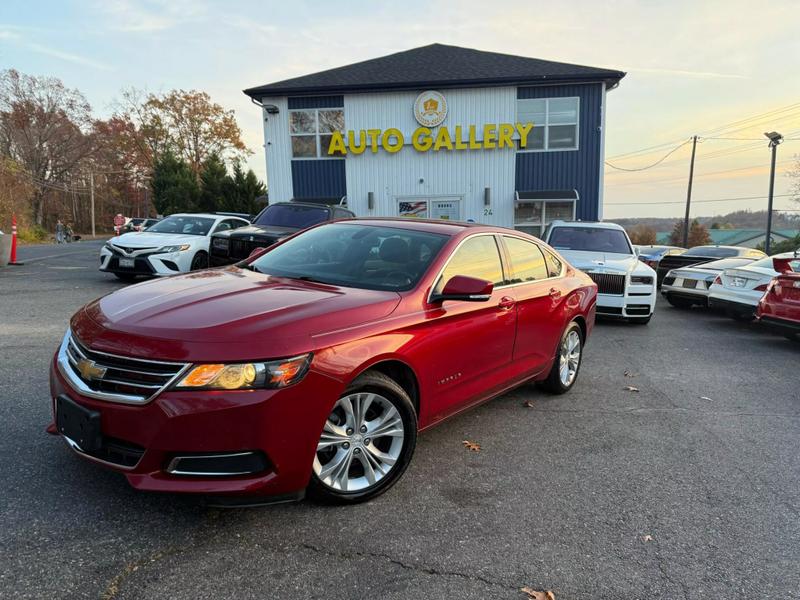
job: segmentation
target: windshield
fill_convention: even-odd
[[[688,257],[696,256],[705,257],[720,257],[718,258],[737,256],[739,253],[738,249],[734,248],[730,248],[707,246],[701,246],[690,249],[682,255]]]
[[[190,215],[173,215],[162,220],[154,224],[147,229],[148,232],[206,236],[216,220],[215,219]]]
[[[558,250],[588,251],[625,254],[629,255],[633,253],[624,232],[616,229],[592,227],[569,226],[571,227],[557,227],[553,229],[548,243]]]
[[[335,223],[314,228],[277,246],[251,263],[250,267],[259,272],[276,276],[317,281],[321,283],[366,289],[400,291],[407,290],[415,286],[448,239],[443,235],[398,228],[358,224],[339,224]]]
[[[322,206],[318,207],[283,204],[278,204],[267,207],[257,218],[253,224],[261,226],[273,226],[302,229],[322,222],[328,220],[329,216],[329,209]]]

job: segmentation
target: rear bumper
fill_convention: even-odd
[[[189,392],[167,391],[145,405],[135,406],[93,399],[80,395],[64,379],[53,360],[50,371],[51,409],[55,423],[55,399],[62,394],[86,409],[99,412],[104,447],[114,442],[128,452],[125,459],[105,451],[88,454],[62,436],[75,453],[83,458],[124,474],[131,486],[139,490],[202,494],[225,494],[258,498],[269,497],[297,497],[308,486],[316,447],[323,425],[344,384],[311,370],[301,383],[285,389],[238,392]],[[181,471],[175,458],[188,457],[230,455],[236,453],[251,453],[264,457],[259,471],[242,475],[183,475],[170,471]]]
[[[720,310],[725,312],[744,316],[751,315],[755,315],[756,306],[748,303],[743,303],[711,296],[708,296],[708,305],[710,308]]]
[[[708,306],[708,289],[702,290],[689,288],[677,287],[662,285],[661,290],[661,295],[666,298],[670,297],[688,300],[704,306]]]
[[[758,319],[759,322],[773,330],[786,334],[800,334],[800,321],[790,320],[768,315],[761,315]]]

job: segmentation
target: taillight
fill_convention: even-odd
[[[768,284],[763,284],[754,288],[754,291],[759,291],[766,292],[768,288]]]

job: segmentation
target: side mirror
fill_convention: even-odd
[[[486,280],[462,275],[456,275],[447,281],[441,293],[432,297],[430,302],[439,303],[449,300],[472,301],[477,302],[488,301],[491,296],[494,284]]]
[[[797,261],[798,259],[790,257],[785,258],[773,258],[773,266],[774,270],[781,274],[789,273],[793,273],[792,263]]]

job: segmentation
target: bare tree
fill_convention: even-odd
[[[66,88],[59,79],[50,77],[32,77],[12,69],[0,72],[0,152],[22,166],[28,174],[35,189],[32,205],[32,212],[35,223],[42,225],[45,213],[45,201],[48,189],[65,186],[69,175],[92,150],[91,136],[87,135],[92,125],[91,108],[84,96],[77,90]]]

